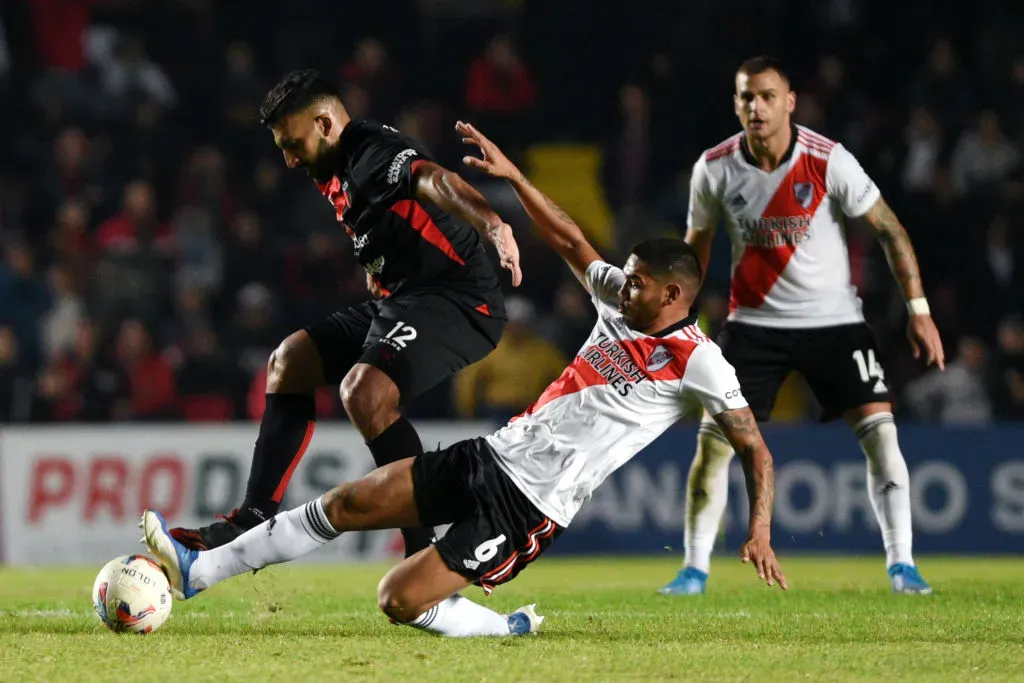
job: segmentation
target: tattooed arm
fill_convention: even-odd
[[[419,163],[414,171],[416,199],[433,203],[447,212],[458,216],[471,225],[496,248],[501,266],[511,272],[513,286],[519,286],[522,278],[519,262],[519,252],[511,227],[502,220],[481,194],[458,175],[432,162]]]
[[[787,583],[770,544],[771,514],[774,496],[774,473],[773,460],[749,406],[717,413],[714,418],[740,458],[744,472],[750,507],[748,539],[741,549],[742,562],[752,562],[760,578],[770,586],[777,580],[781,588],[788,589]]]
[[[748,407],[725,411],[713,416],[739,457],[743,468],[750,507],[749,530],[751,536],[762,531],[770,535],[771,514],[774,496],[774,471],[773,460],[752,413]]]
[[[600,259],[599,255],[586,239],[581,229],[569,216],[548,197],[530,183],[520,170],[506,157],[496,145],[470,124],[459,122],[456,127],[466,143],[479,146],[483,158],[466,157],[462,160],[468,165],[477,168],[494,177],[508,180],[530,218],[534,223],[541,238],[566,261],[578,279],[585,284],[585,273],[591,263]]]
[[[879,198],[865,214],[857,220],[869,226],[876,234],[882,245],[891,270],[907,301],[924,297],[924,292],[916,256],[906,231],[884,199]]]
[[[907,333],[916,359],[923,352],[928,365],[933,363],[944,369],[944,353],[940,336],[931,317],[928,309],[916,256],[907,232],[883,198],[878,198],[867,212],[856,221],[869,226],[876,234],[881,243],[890,267],[911,310]]]

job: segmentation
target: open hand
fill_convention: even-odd
[[[764,581],[771,588],[776,580],[783,590],[788,590],[788,585],[771,546],[768,534],[753,534],[742,547],[740,551],[742,563],[752,562],[760,579]]]
[[[464,157],[463,161],[466,165],[481,170],[491,176],[508,180],[515,178],[520,174],[518,169],[494,143],[469,123],[459,121],[456,125],[456,131],[461,135],[463,143],[475,145],[480,149],[481,158],[469,156]]]

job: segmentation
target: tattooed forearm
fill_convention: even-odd
[[[908,300],[924,296],[924,292],[917,260],[907,232],[883,199],[879,199],[864,217],[876,231],[891,269],[903,293],[904,297]]]
[[[749,527],[751,531],[761,527],[770,528],[772,510],[774,495],[774,472],[773,461],[766,447],[762,442],[761,446],[750,446],[737,451],[743,468],[750,507]]]
[[[564,210],[536,187],[520,172],[509,177],[510,183],[540,237],[568,263],[579,280],[586,286],[585,273],[588,265],[600,257],[586,239],[581,229]]]
[[[752,533],[757,528],[770,528],[771,514],[774,497],[774,470],[772,457],[761,435],[752,413],[748,407],[722,412],[714,417],[739,457],[743,468],[750,507],[749,527]]]
[[[501,219],[488,202],[477,190],[463,180],[459,175],[431,162],[425,162],[416,172],[416,198],[423,201],[428,201],[448,212],[458,216],[482,233],[486,233],[489,228],[501,223]]]
[[[520,172],[517,178],[513,178],[513,187],[522,198],[522,192],[520,188],[524,190],[528,189],[533,192],[535,192],[541,197],[548,208],[557,218],[569,223],[574,223],[571,217],[549,197],[534,186],[523,173]]]

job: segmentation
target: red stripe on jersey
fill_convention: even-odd
[[[538,399],[521,414],[512,418],[512,421],[536,412],[545,405],[556,399],[577,393],[588,387],[607,384],[607,380],[591,365],[578,354],[572,362],[554,382],[548,386]]]
[[[828,149],[830,149],[838,143],[824,136],[809,129],[803,128],[798,129],[799,135],[805,137],[810,141],[818,144]]]
[[[763,219],[780,219],[784,222],[791,218],[803,218],[809,223],[826,194],[826,178],[827,160],[808,154],[802,154],[795,161],[793,166],[784,178],[762,214]],[[730,301],[730,312],[740,306],[755,308],[762,305],[769,291],[781,275],[796,249],[796,244],[789,240],[785,240],[778,246],[769,247],[747,245],[733,271]],[[798,185],[802,195],[806,197],[808,183],[813,193],[805,207],[798,193]]]
[[[349,193],[342,191],[342,181],[336,176],[326,183],[315,183],[321,192],[332,204],[335,208],[337,221],[342,222],[344,213],[350,205],[351,201]],[[355,234],[346,227],[351,237]]]
[[[655,381],[669,381],[680,380],[684,376],[688,359],[699,342],[684,336],[673,336],[663,337],[646,337],[619,341],[620,345],[629,352],[636,365],[647,373],[648,377]],[[688,327],[680,331],[684,334],[693,328]]]
[[[688,360],[694,349],[701,342],[681,336],[645,337],[633,339],[607,340],[608,348],[601,349],[598,344],[588,343],[556,381],[549,385],[536,402],[510,421],[533,414],[554,400],[580,392],[589,387],[605,385],[609,383],[608,379],[585,358],[596,348],[609,365],[604,367],[605,371],[613,369],[627,377],[635,376],[627,381],[638,381],[635,377],[636,372],[653,381],[678,381],[684,376]],[[701,334],[701,341],[708,340]]]
[[[474,309],[483,315],[490,317],[490,313],[489,308],[486,304],[482,304]]]
[[[822,154],[828,156],[831,152],[831,148],[823,146],[820,144],[806,139],[802,137],[798,137],[798,141],[807,151]]]
[[[371,278],[375,284],[381,292],[382,296],[387,297],[391,295],[390,290],[383,286],[380,282],[375,276],[371,276]]]
[[[742,134],[738,134],[732,137],[707,151],[705,155],[705,161],[709,162],[732,154],[738,150]]]
[[[797,136],[798,141],[806,146],[820,148],[827,151],[834,147],[834,144],[828,142],[820,138],[814,137],[801,132]]]
[[[416,232],[429,243],[441,250],[448,258],[460,265],[465,265],[464,261],[457,253],[448,239],[434,222],[426,210],[416,200],[400,200],[391,206],[390,210],[403,217]]]

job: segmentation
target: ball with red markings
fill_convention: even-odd
[[[114,632],[146,634],[153,632],[165,623],[172,609],[172,598],[167,578],[159,564],[146,555],[126,555],[111,560],[99,572],[93,585],[92,598],[95,612],[105,626]]]

